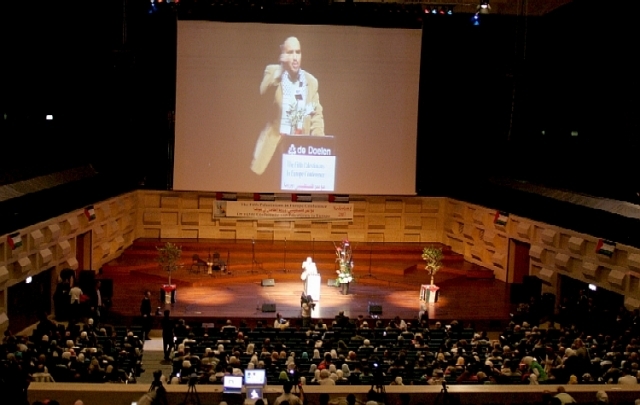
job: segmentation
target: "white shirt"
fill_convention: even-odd
[[[75,303],[79,303],[80,301],[80,296],[83,294],[81,289],[77,286],[75,286],[70,289],[69,293],[70,297],[70,301],[72,304]]]

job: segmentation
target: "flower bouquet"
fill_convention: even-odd
[[[339,266],[339,269],[335,271],[338,275],[335,282],[337,286],[350,283],[354,281],[353,268],[354,264],[352,258],[352,250],[349,241],[344,239],[339,246],[334,243],[336,255],[336,262]]]

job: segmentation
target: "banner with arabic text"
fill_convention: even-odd
[[[247,219],[308,219],[330,221],[340,221],[345,220],[349,221],[353,219],[353,204],[321,202],[303,203],[290,202],[284,201],[280,202],[276,201],[272,202],[268,201],[216,201],[214,212],[214,217],[221,217]]]

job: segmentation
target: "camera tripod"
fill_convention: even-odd
[[[188,389],[185,395],[184,400],[179,404],[181,405],[185,405],[192,404],[199,405],[201,404],[196,387],[195,383],[190,381],[188,385]]]
[[[448,392],[448,388],[446,384],[446,381],[442,380],[442,388],[440,392],[436,397],[435,402],[434,400],[434,405],[452,405],[454,402],[452,397],[450,396]]]

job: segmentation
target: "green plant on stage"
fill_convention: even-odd
[[[172,242],[167,242],[163,247],[157,247],[158,252],[159,252],[157,260],[160,266],[168,272],[168,284],[171,284],[171,273],[176,270],[177,270],[179,265],[178,262],[180,260],[182,252],[182,247],[171,243]]]
[[[444,256],[441,248],[432,245],[423,248],[422,259],[426,262],[425,269],[431,278],[431,285],[434,285],[434,278],[435,274],[439,271],[442,266],[442,260]]]

